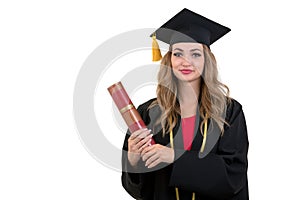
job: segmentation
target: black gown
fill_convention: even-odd
[[[233,99],[227,108],[225,121],[230,125],[225,125],[223,135],[217,138],[216,143],[204,158],[199,158],[199,151],[202,143],[203,137],[200,132],[199,125],[202,119],[195,122],[195,134],[191,150],[189,151],[183,151],[183,145],[180,128],[181,129],[180,123],[175,126],[174,131],[175,161],[171,164],[161,164],[153,170],[149,171],[144,167],[144,162],[140,160],[138,165],[135,169],[130,165],[127,159],[127,141],[130,133],[126,134],[123,148],[122,163],[123,170],[122,175],[122,184],[125,190],[134,198],[140,200],[176,200],[175,186],[179,189],[180,200],[192,200],[192,192],[195,192],[196,200],[249,200],[248,192],[247,169],[248,163],[247,159],[248,145],[248,139],[245,119],[242,107],[236,100]],[[168,132],[164,138],[161,130],[155,132],[154,121],[150,116],[148,107],[154,99],[153,99],[137,107],[142,118],[149,128],[154,131],[154,137],[155,142],[163,145],[170,146],[170,141]],[[209,133],[207,138],[211,137]],[[180,122],[180,116],[178,117]]]

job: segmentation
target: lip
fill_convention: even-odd
[[[183,74],[189,74],[193,72],[193,70],[187,69],[181,69],[183,70],[178,70]]]

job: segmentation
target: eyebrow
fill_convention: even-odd
[[[202,50],[197,48],[189,50],[192,52],[197,51],[203,52],[202,51]],[[183,52],[183,50],[179,48],[175,48],[174,51],[177,50]]]
[[[175,48],[174,51],[177,50],[183,52],[183,50],[179,48]]]
[[[201,50],[201,49],[196,48],[194,49],[189,50],[192,52],[197,51],[203,52]]]

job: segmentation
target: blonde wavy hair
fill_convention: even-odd
[[[214,120],[220,129],[223,135],[224,129],[224,123],[226,123],[224,114],[226,111],[226,107],[230,100],[229,95],[229,88],[218,80],[218,74],[217,63],[215,57],[209,48],[205,45],[203,45],[204,55],[204,68],[203,72],[201,76],[200,87],[200,93],[199,97],[201,101],[201,104],[199,110],[200,115],[203,120],[200,126],[201,132],[203,135],[203,128],[204,122],[210,119]],[[177,97],[178,92],[177,85],[177,78],[174,76],[171,63],[172,48],[171,45],[169,50],[164,56],[161,62],[160,68],[158,74],[158,84],[156,92],[158,98],[148,107],[150,108],[158,104],[163,112],[159,120],[158,118],[158,123],[160,122],[163,129],[163,135],[165,135],[167,129],[173,129],[178,121],[178,115],[180,115],[180,106]]]

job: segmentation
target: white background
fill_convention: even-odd
[[[97,162],[87,151],[83,145],[77,132],[73,116],[73,94],[76,78],[82,65],[91,52],[105,41],[118,34],[135,29],[159,27],[184,7],[188,8],[230,27],[232,31],[211,47],[218,61],[222,81],[230,87],[232,96],[242,104],[247,120],[250,144],[249,155],[249,186],[251,199],[296,199],[298,194],[299,171],[298,156],[299,127],[298,123],[299,103],[299,79],[298,70],[300,66],[299,57],[300,31],[298,20],[300,16],[297,1],[260,1],[156,1],[89,1],[13,1],[0,2],[0,160],[0,199],[105,199],[131,199],[121,186],[120,173]],[[134,95],[133,100],[136,105],[143,101],[138,95]],[[117,82],[112,76],[111,82]]]

